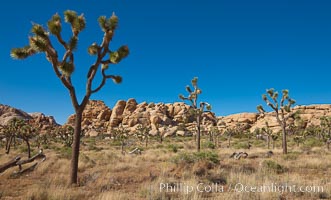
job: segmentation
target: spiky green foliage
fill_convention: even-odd
[[[67,22],[73,25],[77,19],[77,14],[76,12],[71,10],[68,10],[64,12],[65,22]]]
[[[102,31],[106,32],[108,27],[107,26],[107,20],[106,16],[100,16],[98,19],[99,24],[102,30]]]
[[[49,20],[47,24],[48,26],[49,31],[54,35],[58,35],[60,34],[62,30],[61,22],[61,18],[58,14],[54,14],[56,15],[53,15],[51,19]]]
[[[22,48],[13,48],[11,51],[10,56],[15,59],[24,59],[30,56],[35,54],[37,52],[34,50],[29,46],[26,46]]]
[[[118,64],[122,59],[126,58],[129,54],[129,50],[127,46],[126,45],[121,47],[116,51],[114,52],[110,52],[110,59],[111,63],[116,64]]]
[[[47,49],[47,40],[46,40],[43,38],[36,36],[32,37],[30,37],[29,40],[30,47],[35,51],[38,52],[45,52]]]
[[[107,32],[111,30],[115,30],[117,28],[118,24],[118,18],[115,14],[114,12],[111,17],[108,19],[107,20],[106,16],[100,16],[98,19],[99,24],[102,30],[102,31]]]
[[[48,34],[44,28],[40,25],[38,24],[34,24],[32,27],[31,32],[35,34],[36,36],[46,39],[48,38]]]
[[[62,64],[64,65],[60,65],[59,68],[64,75],[68,77],[70,77],[74,71],[74,64],[70,62],[66,62],[64,63]]]

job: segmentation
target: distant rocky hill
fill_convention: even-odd
[[[151,126],[150,134],[155,135],[159,131],[166,136],[175,134],[180,135],[190,134],[190,130],[194,130],[195,124],[195,120],[190,106],[182,102],[168,103],[151,103],[143,102],[138,104],[135,99],[130,99],[126,101],[120,99],[111,110],[103,101],[97,100],[90,100],[83,114],[83,118],[82,125],[83,129],[87,135],[94,136],[106,133],[110,133],[121,124],[132,132],[141,124],[144,126]],[[257,128],[265,127],[265,122],[268,122],[270,128],[278,132],[280,128],[275,118],[275,113],[271,112],[263,114],[253,113],[241,113],[225,116],[217,116],[212,112],[204,112],[202,121],[203,130],[207,130],[212,126],[217,126],[220,130],[240,124],[248,130],[253,131]],[[29,119],[34,121],[39,124],[42,130],[46,130],[50,126],[59,126],[53,116],[46,116],[42,113],[27,113],[21,110],[5,105],[0,104],[0,125],[7,124],[13,118]],[[300,118],[306,123],[306,126],[313,125],[320,125],[320,118],[323,116],[331,116],[331,104],[321,104],[319,105],[296,106],[292,109],[299,114]],[[74,123],[75,115],[71,115],[68,119],[66,124],[73,125]],[[294,123],[293,119],[289,119],[289,123]]]
[[[275,117],[276,112],[270,112],[265,114],[249,113],[242,113],[230,115],[223,117],[217,117],[218,122],[218,126],[220,126],[224,123],[228,126],[235,126],[238,122],[247,126],[245,127],[249,127],[250,131],[254,131],[257,128],[261,128],[265,127],[266,122],[268,122],[269,127],[275,131],[280,131],[281,129]],[[331,116],[331,104],[320,104],[318,105],[296,106],[293,108],[293,112],[297,112],[299,117],[305,122],[306,126],[315,125],[320,125],[320,118],[324,116]],[[294,120],[290,118],[287,124],[294,123]]]
[[[0,104],[0,125],[4,125],[8,123],[11,119],[15,118],[32,120],[41,127],[42,130],[46,130],[49,126],[59,126],[55,120],[53,116],[46,116],[42,113],[27,113],[19,109],[6,105]]]
[[[87,135],[97,135],[101,133],[109,133],[120,124],[132,131],[134,131],[139,124],[152,127],[151,128],[150,134],[156,134],[158,128],[165,136],[175,134],[182,135],[187,134],[183,130],[183,125],[189,130],[194,130],[194,117],[190,111],[192,108],[188,105],[182,102],[168,103],[151,103],[143,102],[138,104],[135,99],[130,99],[126,101],[122,100],[118,101],[112,109],[107,106],[103,101],[95,100],[90,100],[83,114],[83,129],[86,131]],[[225,116],[221,116],[217,117],[213,112],[207,112],[203,114],[202,124],[205,130],[206,130],[212,126],[216,126],[220,129],[236,126],[238,123],[243,125],[252,132],[257,128],[261,128],[265,126],[265,122],[268,121],[270,127],[276,131],[281,130],[274,116],[274,112],[267,113],[263,115],[255,113],[242,113]],[[299,116],[306,122],[307,126],[320,124],[320,117],[325,116],[331,116],[331,105],[327,104],[320,105],[298,106],[294,107],[294,111],[299,111]],[[76,116],[72,115],[68,119],[67,124],[73,124]]]

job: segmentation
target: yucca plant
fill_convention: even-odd
[[[201,129],[202,115],[205,110],[206,109],[210,111],[211,110],[211,106],[210,104],[206,102],[202,102],[198,103],[198,97],[202,92],[202,91],[198,86],[198,79],[199,78],[195,77],[191,80],[192,87],[193,85],[193,91],[189,85],[186,86],[186,91],[190,94],[186,97],[180,93],[179,98],[184,101],[188,101],[190,102],[192,107],[193,107],[193,111],[196,118],[196,127],[197,135],[196,133],[197,145],[197,150],[199,153],[201,144],[200,138],[201,136]]]
[[[70,184],[77,184],[78,163],[80,144],[82,114],[92,94],[97,93],[105,84],[108,79],[112,79],[116,83],[120,83],[123,79],[119,76],[107,74],[107,70],[111,64],[117,64],[129,55],[129,48],[125,45],[114,51],[109,47],[114,35],[116,29],[118,25],[118,18],[114,13],[109,19],[102,15],[98,20],[99,24],[103,33],[102,41],[99,44],[95,42],[88,47],[87,51],[91,56],[95,56],[95,60],[89,68],[87,76],[85,95],[81,101],[78,100],[76,90],[71,79],[76,67],[74,56],[78,48],[79,34],[85,29],[86,21],[83,14],[79,15],[74,11],[68,10],[64,12],[64,20],[70,27],[72,32],[69,36],[67,42],[62,35],[63,26],[62,19],[59,14],[53,15],[47,24],[47,29],[41,25],[33,23],[31,31],[32,34],[29,38],[29,44],[22,48],[16,48],[11,50],[11,56],[15,59],[24,59],[38,53],[44,53],[46,58],[50,63],[56,75],[61,82],[68,90],[76,115],[74,129],[74,135],[72,149],[70,180]],[[63,55],[59,55],[51,39],[52,35],[64,50]],[[92,83],[98,71],[101,73],[102,78],[100,83]],[[97,87],[92,89],[92,85]]]
[[[287,120],[290,118],[294,117],[295,114],[292,109],[292,106],[296,103],[294,99],[290,98],[288,89],[282,90],[282,96],[279,104],[278,96],[279,98],[279,93],[272,88],[271,89],[267,89],[267,94],[262,94],[262,98],[266,103],[266,104],[274,110],[276,115],[275,116],[278,123],[281,127],[283,135],[282,138],[282,142],[283,154],[287,154],[287,129],[286,131],[287,125]],[[265,113],[265,111],[262,105],[257,105],[257,109],[261,114]]]

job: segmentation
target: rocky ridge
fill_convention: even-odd
[[[181,135],[189,134],[190,130],[194,130],[195,121],[193,116],[190,111],[193,108],[183,102],[167,103],[151,103],[143,102],[138,104],[135,99],[130,99],[126,101],[120,99],[111,110],[103,101],[91,100],[83,113],[83,128],[89,136],[95,136],[99,134],[110,133],[121,124],[132,132],[134,132],[139,124],[151,127],[150,134],[155,135],[160,131],[162,135],[169,136],[174,134]],[[213,126],[217,126],[219,130],[235,126],[241,124],[252,132],[257,128],[265,127],[265,122],[268,121],[270,128],[278,132],[280,128],[275,118],[275,113],[271,112],[263,114],[253,113],[241,113],[225,116],[218,117],[212,112],[204,112],[202,121],[203,130],[207,130]],[[296,106],[292,109],[298,112],[300,117],[305,121],[307,126],[320,124],[320,117],[325,116],[331,116],[331,105],[327,104],[322,104],[318,105]],[[74,115],[69,117],[67,124],[73,125],[74,121]]]
[[[28,120],[33,120],[34,124],[38,124],[39,128],[41,128],[41,131],[47,130],[49,126],[59,126],[53,116],[46,116],[45,114],[41,113],[27,113],[19,109],[11,107],[11,106],[0,104],[0,125],[6,125],[11,119],[16,118]]]

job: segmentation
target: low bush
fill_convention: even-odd
[[[266,170],[274,172],[278,174],[285,172],[286,170],[285,168],[276,162],[272,160],[266,160],[264,161],[263,161],[262,165],[265,170],[266,168]]]
[[[173,162],[177,164],[180,163],[185,163],[189,164],[194,163],[198,161],[209,161],[216,164],[219,163],[219,159],[218,154],[208,151],[209,152],[204,152],[186,153],[188,152],[181,153],[176,156],[172,159]]]
[[[216,146],[215,145],[213,142],[207,141],[208,142],[204,142],[202,145],[203,148],[215,149]]]

